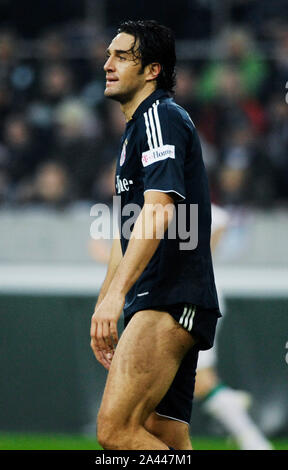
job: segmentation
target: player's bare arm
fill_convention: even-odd
[[[173,199],[167,194],[154,191],[150,191],[145,194],[144,205],[136,221],[124,256],[115,270],[111,266],[110,273],[104,282],[101,294],[101,298],[97,305],[91,321],[91,346],[97,360],[107,369],[109,369],[112,359],[115,347],[118,342],[118,338],[117,323],[122,312],[125,301],[125,296],[140,276],[149,262],[156,250],[173,217]]]
[[[115,273],[120,263],[123,256],[120,242],[119,233],[115,237],[112,244],[106,275],[98,296],[94,311],[96,311],[98,307],[101,303],[105,296],[108,290]],[[110,352],[104,352],[100,350],[97,350],[97,353],[94,351],[97,358],[106,368],[109,368],[109,364]],[[91,347],[92,345],[92,338],[91,340]]]
[[[120,241],[119,232],[115,237],[112,244],[106,275],[99,294],[96,304],[95,310],[102,301],[106,294],[111,282],[123,256]]]

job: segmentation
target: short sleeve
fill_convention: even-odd
[[[141,158],[143,172],[144,192],[153,190],[168,193],[174,193],[174,198],[179,201],[186,199],[184,171],[185,171],[185,160],[187,153],[191,134],[191,130],[178,109],[166,104],[155,104],[144,114],[145,132],[146,132],[145,139],[146,144],[143,148]]]

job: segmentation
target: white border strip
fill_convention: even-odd
[[[145,193],[146,192],[153,191],[167,193],[174,193],[181,197],[181,199],[185,200],[187,198],[183,196],[183,195],[178,192],[174,190],[165,190],[150,188],[152,189],[148,189],[144,191],[144,195]]]
[[[2,263],[0,266],[0,293],[37,293],[93,295],[98,294],[100,288],[106,275],[107,266],[98,264],[51,264],[6,264]],[[255,268],[233,267],[225,266],[227,267],[215,267],[215,275],[216,285],[226,297],[243,297],[247,298],[251,297],[266,298],[288,298],[288,268]]]
[[[156,411],[155,412],[156,414],[162,417],[176,421],[181,422],[188,425],[188,427],[190,423],[187,422],[176,418],[161,414]]]

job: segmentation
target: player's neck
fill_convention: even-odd
[[[125,117],[126,121],[126,122],[130,121],[134,113],[141,103],[149,96],[155,91],[156,87],[154,83],[148,83],[144,88],[135,93],[135,94],[131,100],[125,103],[121,103],[121,109]]]

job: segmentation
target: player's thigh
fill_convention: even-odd
[[[170,387],[181,362],[188,351],[195,343],[193,337],[176,322],[168,313],[150,310],[145,310],[135,314],[124,331],[117,346],[107,379],[100,411],[101,416],[113,416],[114,421],[123,422],[132,421],[143,424]]]

